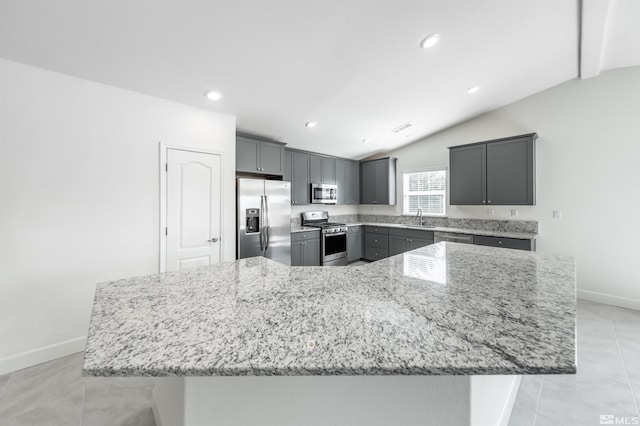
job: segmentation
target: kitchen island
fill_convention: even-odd
[[[97,287],[84,364],[84,374],[94,376],[155,376],[158,424],[419,424],[426,416],[436,424],[482,424],[485,419],[507,418],[521,374],[575,374],[575,260],[569,257],[452,243],[439,243],[359,267],[288,267],[260,257],[222,263],[211,267],[103,283]]]

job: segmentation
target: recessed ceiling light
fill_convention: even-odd
[[[432,33],[424,38],[420,43],[420,47],[424,49],[430,48],[434,46],[439,42],[441,37],[440,34],[436,33]]]
[[[473,94],[479,91],[479,86],[475,85],[466,89],[466,92],[469,94]]]
[[[397,133],[411,126],[412,126],[412,124],[408,122],[406,122],[390,130],[390,132]]]
[[[221,92],[214,90],[206,92],[206,96],[209,100],[216,101],[220,100],[223,96]]]
[[[366,144],[367,143],[373,142],[371,141],[374,139],[370,138],[366,138],[361,141]]]
[[[315,121],[308,121],[310,122],[306,122],[305,125],[306,127],[311,128],[316,127],[318,123]]]

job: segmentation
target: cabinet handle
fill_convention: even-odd
[[[498,242],[499,245],[502,245],[502,241],[500,239]]]
[[[492,201],[488,200],[488,203],[491,204],[491,202]]]
[[[486,204],[486,201],[484,200],[481,201],[483,202],[481,203]]]
[[[377,238],[375,241],[374,239],[374,242],[378,242]]]

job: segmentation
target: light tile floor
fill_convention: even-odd
[[[640,424],[640,312],[579,300],[577,320],[578,326],[578,360],[577,375],[558,375],[524,376],[521,385],[510,421],[509,426],[584,425],[602,425],[600,415],[616,416],[610,424]]]
[[[634,416],[639,416],[640,394],[640,312],[593,303],[580,301],[578,305],[578,373],[574,376],[524,376],[518,395],[509,426],[536,425],[542,426],[553,425],[600,425],[600,415],[613,415],[620,419],[626,417],[627,424],[632,424]],[[152,381],[145,378],[82,378],[81,373],[83,354],[75,354],[0,377],[0,426],[155,426],[151,409]]]

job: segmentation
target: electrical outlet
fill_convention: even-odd
[[[493,215],[494,217],[495,212],[493,208],[489,208],[488,210],[487,208],[487,215],[492,217]]]
[[[553,218],[556,219],[561,219],[562,215],[562,214],[561,210],[553,210]]]
[[[511,217],[518,217],[518,209],[511,209],[510,211]]]

